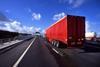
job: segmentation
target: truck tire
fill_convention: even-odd
[[[53,45],[54,43],[52,40],[51,44]]]
[[[55,40],[53,45],[56,46],[56,42]]]
[[[51,42],[53,47],[54,46],[56,45],[56,42],[54,40]]]
[[[56,47],[59,48],[59,41],[56,41]]]

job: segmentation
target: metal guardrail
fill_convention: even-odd
[[[17,37],[9,38],[0,39],[0,44],[7,43],[5,42],[10,42],[16,40],[25,40],[31,38],[33,36],[15,36]]]
[[[15,40],[16,40],[15,36],[14,38],[8,38],[0,39],[0,44],[7,42],[9,42]]]

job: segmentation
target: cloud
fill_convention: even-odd
[[[86,26],[85,24],[86,28],[85,27],[86,30],[85,37],[94,37],[96,35],[95,32],[91,32],[90,22],[88,21],[86,21]]]
[[[79,7],[80,6],[84,3],[85,0],[61,0],[63,1],[60,0],[60,2],[66,3],[75,8]]]
[[[32,13],[32,20],[40,20],[41,18],[41,14],[39,13]]]
[[[23,25],[19,22],[17,21],[12,21],[14,22],[6,23],[2,23],[0,24],[0,28],[1,30],[5,30],[13,32],[26,33],[32,34],[34,31],[35,29],[36,28],[32,26],[30,27]]]
[[[62,13],[56,14],[53,16],[53,20],[58,20],[65,16],[66,15],[63,11]]]
[[[43,28],[42,33],[45,34],[45,30]]]
[[[39,28],[34,28],[35,33],[36,32],[39,32],[41,30],[40,26]]]
[[[88,21],[87,20],[85,24],[86,28],[85,27],[86,31],[86,32],[90,32],[91,31],[90,26],[90,22]]]
[[[77,2],[73,3],[73,7],[77,7],[81,6],[84,2],[84,0],[77,0],[75,1]]]
[[[96,35],[96,33],[94,32],[87,32],[86,34],[85,32],[85,37],[95,37]]]

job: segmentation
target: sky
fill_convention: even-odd
[[[44,32],[45,29],[49,26],[54,23],[58,20],[64,16],[68,14],[71,15],[85,16],[86,18],[86,32],[97,32],[95,33],[100,34],[100,26],[99,28],[100,24],[100,0],[0,0],[0,29],[12,31],[22,32],[25,33],[23,32],[32,33],[36,31],[39,31]]]

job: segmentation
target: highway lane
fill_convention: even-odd
[[[33,39],[29,40],[28,40],[18,44],[19,45],[15,47],[6,51],[5,51],[1,54],[0,55],[0,67],[12,67],[13,65],[21,55],[29,45],[30,43]]]
[[[34,43],[32,44],[30,48],[25,55],[21,61],[18,65],[18,67],[59,67],[58,63],[57,63],[55,58],[51,53],[46,46],[47,45],[44,40],[40,37],[37,37]]]
[[[53,50],[52,47],[48,46],[51,45],[45,40],[41,37],[36,37],[32,39],[24,42],[13,48],[1,54],[0,55],[0,67],[76,67],[74,66],[68,61],[70,63],[68,63],[64,60],[66,59],[62,57]]]

